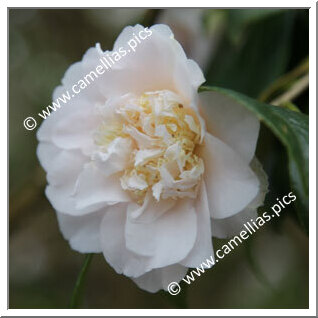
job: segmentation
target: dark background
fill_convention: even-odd
[[[204,71],[208,85],[220,86],[236,90],[258,99],[262,97],[269,86],[281,76],[296,68],[308,57],[308,10],[247,9],[243,10],[199,9],[163,9],[159,10],[135,9],[65,9],[61,10],[41,9],[9,9],[9,188],[10,192],[9,213],[9,308],[67,308],[78,273],[85,256],[71,250],[59,231],[54,211],[44,195],[46,179],[36,156],[36,131],[27,131],[23,126],[23,120],[29,116],[34,116],[51,103],[52,91],[59,83],[69,65],[80,60],[87,49],[100,41],[103,50],[111,50],[114,41],[124,26],[139,23],[148,26],[157,23],[165,23],[169,25],[189,56],[198,62]],[[180,298],[187,298],[188,308],[308,308],[308,237],[301,228],[292,207],[287,207],[279,218],[272,220],[218,264],[187,288],[187,294],[173,297],[162,292],[153,294],[142,291],[127,277],[116,274],[100,254],[94,257],[88,273],[82,308],[177,308]],[[268,130],[262,126],[257,153],[269,177],[270,188],[263,211],[290,191],[287,169],[287,159],[284,149]],[[308,114],[308,89],[293,102],[304,112]],[[215,250],[223,241],[214,239]]]

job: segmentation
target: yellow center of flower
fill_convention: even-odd
[[[204,170],[203,160],[195,154],[197,145],[201,142],[201,124],[195,111],[191,108],[185,106],[177,95],[169,91],[159,91],[155,92],[148,92],[138,97],[130,97],[123,102],[119,102],[115,109],[116,117],[110,123],[101,125],[95,142],[100,146],[106,148],[117,138],[128,138],[132,140],[132,150],[130,154],[129,163],[125,168],[121,177],[121,185],[123,189],[129,191],[137,202],[142,203],[149,189],[157,200],[169,198],[188,197],[195,197],[197,193],[197,186]]]

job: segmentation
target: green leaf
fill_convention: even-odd
[[[234,100],[255,114],[275,135],[285,147],[288,154],[289,162],[289,171],[291,187],[297,197],[295,204],[300,222],[308,234],[308,197],[309,193],[308,178],[308,168],[309,164],[308,153],[308,145],[309,141],[308,130],[309,125],[308,116],[302,113],[279,107],[266,104],[253,99],[240,93],[227,89],[215,87],[201,86],[198,92],[208,91],[222,94]]]
[[[263,10],[262,14],[257,16],[258,11],[242,10],[228,10],[229,15],[228,24],[225,29],[225,34],[221,39],[216,54],[207,69],[206,75],[207,83],[223,87],[227,87],[244,93],[255,98],[270,84],[276,79],[287,71],[292,52],[291,48],[293,37],[293,27],[297,14],[296,10]]]
[[[231,37],[235,41],[239,41],[243,35],[246,28],[252,26],[252,27],[256,24],[263,23],[264,20],[269,19],[278,14],[284,13],[286,11],[279,9],[265,9],[244,9],[228,10],[229,22],[229,26],[228,31]]]

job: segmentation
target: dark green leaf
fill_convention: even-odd
[[[308,153],[308,145],[309,141],[308,130],[308,116],[302,113],[279,107],[265,104],[239,93],[231,90],[215,87],[201,87],[199,91],[209,91],[222,94],[242,105],[252,112],[272,131],[285,147],[287,151],[289,160],[289,170],[291,187],[297,197],[295,203],[300,221],[308,233],[308,194],[309,190],[308,181],[308,168],[309,164]]]
[[[267,10],[262,10],[262,13],[257,16],[257,11],[243,10],[230,10],[229,13],[231,15],[226,30],[227,30],[220,43],[216,54],[207,70],[206,78],[208,85],[214,85],[230,88],[244,93],[255,98],[272,82],[287,71],[288,65],[291,57],[292,33],[294,23],[297,12],[294,10],[279,10],[275,11]],[[236,18],[233,21],[232,16]]]
[[[270,18],[274,15],[283,13],[284,11],[280,9],[265,9],[253,9],[245,10],[247,9],[228,10],[229,22],[229,27],[228,31],[231,37],[235,41],[239,41],[248,27],[252,27],[256,24],[261,23],[265,20]]]

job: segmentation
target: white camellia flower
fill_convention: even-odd
[[[39,146],[37,152],[40,161],[47,173],[46,195],[56,211],[61,231],[73,249],[82,253],[102,253],[107,261],[117,272],[133,279],[139,287],[151,292],[166,288],[171,281],[181,281],[189,267],[197,267],[213,254],[212,235],[221,238],[230,237],[242,229],[243,223],[257,216],[256,210],[263,202],[266,189],[265,177],[259,164],[254,157],[259,130],[259,121],[238,103],[218,93],[212,92],[197,94],[198,88],[205,80],[201,70],[195,62],[188,59],[169,28],[164,25],[155,25],[149,29],[152,34],[140,44],[135,52],[129,53],[79,94],[45,120],[38,131]],[[57,98],[100,64],[100,59],[107,54],[97,45],[88,50],[81,61],[72,65],[67,71],[60,86],[55,89],[53,99]],[[115,42],[114,51],[127,46],[127,40],[144,28],[138,25],[134,27],[126,27]]]

